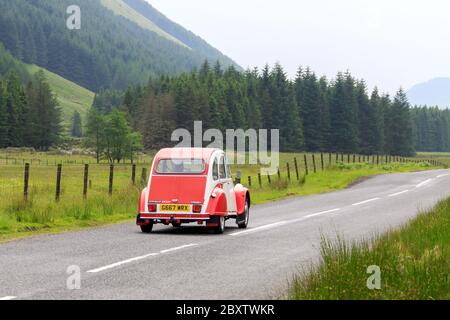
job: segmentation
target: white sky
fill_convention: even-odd
[[[266,63],[280,62],[293,77],[299,65],[309,66],[320,75],[332,77],[339,71],[350,70],[356,77],[365,79],[371,89],[375,84],[383,91],[393,93],[401,86],[408,89],[413,85],[440,76],[450,76],[450,1],[440,0],[281,0],[275,1],[263,0],[146,0],[171,19],[200,36],[244,67],[262,66]]]

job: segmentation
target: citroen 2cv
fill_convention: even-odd
[[[154,158],[147,187],[141,192],[137,220],[137,224],[144,233],[151,233],[155,224],[171,225],[175,227],[180,227],[184,224],[193,223],[204,225],[219,234],[225,231],[225,222],[230,219],[235,219],[239,228],[248,228],[251,202],[249,190],[239,183],[234,184],[225,152],[219,149],[205,148],[174,148],[160,150]]]

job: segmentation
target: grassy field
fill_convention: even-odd
[[[116,14],[124,17],[133,22],[134,22],[142,28],[156,33],[159,35],[184,47],[189,48],[188,46],[173,36],[163,30],[151,21],[138,12],[121,0],[101,0],[102,5],[112,11]]]
[[[389,232],[370,241],[350,244],[338,240],[334,242],[325,239],[322,244],[322,262],[293,281],[289,294],[289,298],[294,300],[343,299],[357,299],[370,300],[375,299],[428,300],[441,299],[450,300],[450,199],[446,199],[432,210],[422,214],[402,228]],[[381,288],[373,290],[367,288],[367,279],[370,275],[366,273],[368,266],[379,265],[381,273]]]
[[[83,199],[83,181],[84,163],[94,162],[91,156],[66,156],[38,153],[7,153],[8,159],[6,161],[6,151],[1,151],[0,157],[0,189],[2,196],[0,203],[0,240],[32,235],[42,232],[56,232],[90,226],[95,226],[129,220],[135,217],[139,192],[141,188],[140,181],[142,169],[150,170],[151,155],[140,156],[141,163],[137,165],[137,187],[131,183],[131,164],[116,165],[114,176],[114,188],[112,197],[108,195],[109,165],[99,164],[91,164],[89,174],[90,185],[87,199]],[[251,177],[252,200],[254,204],[263,203],[290,197],[328,192],[341,189],[363,177],[386,173],[424,170],[434,168],[428,162],[410,163],[397,162],[373,164],[374,158],[364,159],[355,156],[355,164],[352,155],[348,164],[349,158],[340,156],[336,163],[336,156],[332,155],[330,163],[328,154],[324,159],[324,170],[322,171],[320,154],[314,155],[316,162],[316,172],[314,172],[313,155],[307,154],[308,176],[304,162],[304,154],[280,154],[280,176],[276,175],[270,176],[270,184],[268,176],[261,176],[261,186],[258,180],[259,166],[233,166],[232,172],[240,171],[242,175],[242,183],[250,188],[247,177]],[[23,175],[24,167],[22,157],[30,164],[30,159],[34,159],[30,171],[29,199],[26,203],[23,198]],[[56,179],[56,163],[63,162],[61,199],[59,203],[55,202]],[[294,158],[298,159],[299,179],[295,171]],[[287,163],[289,163],[291,180],[288,179]]]
[[[30,74],[34,74],[40,70],[43,70],[48,81],[53,91],[57,96],[62,112],[63,127],[67,130],[71,127],[71,120],[74,112],[77,111],[81,114],[83,123],[85,123],[85,119],[88,111],[92,104],[94,99],[94,93],[70,81],[47,70],[34,65],[27,65],[27,69]]]

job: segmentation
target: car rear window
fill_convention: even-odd
[[[204,172],[205,168],[205,164],[203,160],[199,159],[161,159],[158,163],[156,171],[159,174],[200,174]]]

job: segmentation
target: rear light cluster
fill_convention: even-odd
[[[201,213],[202,209],[202,205],[198,204],[194,204],[193,207],[193,213]]]
[[[148,212],[156,212],[157,210],[157,204],[153,203],[149,203],[148,206]]]

